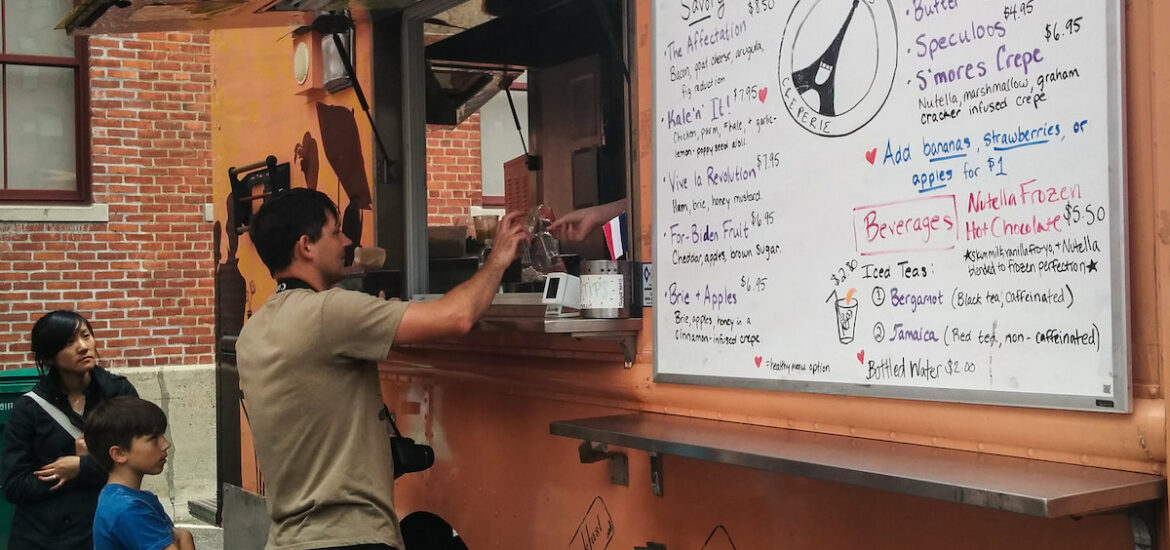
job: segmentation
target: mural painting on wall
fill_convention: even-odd
[[[317,183],[319,171],[319,160],[317,143],[310,132],[306,131],[303,136],[301,141],[294,146],[294,153],[293,158],[294,164],[297,164],[304,176],[306,185],[309,189],[317,189]]]
[[[568,546],[569,550],[605,550],[613,539],[616,529],[611,515],[603,499],[598,495],[591,503],[586,512],[584,517],[571,538]]]
[[[339,191],[344,190],[347,200],[344,207],[340,196],[332,197],[342,210],[342,231],[354,242],[346,251],[346,263],[352,263],[355,249],[362,244],[363,210],[372,210],[372,198],[355,117],[352,109],[318,103],[316,108],[321,132],[321,144],[330,167],[338,177]],[[238,236],[235,232],[234,197],[230,191],[227,197],[226,226],[215,223],[215,233],[217,322],[220,335],[238,335],[243,323],[259,305],[251,303],[256,291],[254,281],[246,281],[239,269]],[[293,162],[303,174],[306,187],[317,190],[320,170],[320,153],[318,142],[310,131],[306,131],[293,148]],[[227,245],[226,259],[220,256],[221,238],[225,238]]]
[[[214,243],[216,269],[215,278],[215,297],[217,304],[216,318],[218,335],[238,335],[244,322],[249,300],[246,281],[239,269],[238,246],[238,237],[234,212],[234,196],[231,192],[227,196],[226,227],[221,227],[218,221],[214,227]],[[227,243],[227,254],[222,263],[219,260],[221,231]]]
[[[362,210],[372,210],[372,198],[359,134],[353,109],[340,106],[317,104],[318,120],[321,131],[321,141],[326,159],[339,179],[339,187],[344,190],[349,201],[342,214],[342,232],[354,243],[346,248],[346,264],[352,263],[355,249],[362,244]],[[340,204],[339,198],[334,199]]]

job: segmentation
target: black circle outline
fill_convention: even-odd
[[[854,128],[847,132],[838,134],[834,133],[826,134],[813,131],[800,122],[790,108],[787,101],[783,102],[786,110],[797,126],[814,135],[830,138],[836,138],[848,136],[867,126],[883,110],[891,95],[897,79],[899,62],[898,47],[899,38],[898,29],[898,20],[891,0],[884,0],[890,11],[890,19],[893,25],[893,35],[894,45],[892,54],[894,58],[892,71],[889,86],[882,101],[877,106],[872,115]],[[810,0],[797,0],[793,7],[785,24],[784,32],[781,37],[780,51],[778,53],[778,89],[784,91],[784,44],[793,24],[793,20],[801,4]],[[874,10],[867,0],[862,0],[862,4],[868,9],[876,22]],[[837,118],[857,108],[861,102],[833,119]],[[871,82],[871,88],[877,80],[875,68],[875,77]],[[799,99],[806,107],[811,108],[803,99]],[[811,0],[817,4],[823,0]],[[796,30],[803,25],[803,20]]]

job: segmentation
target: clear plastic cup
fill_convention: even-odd
[[[494,238],[497,230],[499,219],[498,215],[477,215],[473,217],[473,222],[476,238],[479,242],[483,243]]]
[[[522,264],[526,263],[535,270],[541,273],[561,272],[565,271],[565,265],[560,256],[559,241],[546,229],[555,217],[550,209],[540,204],[532,210],[526,219],[526,227],[531,238],[527,252],[522,259]]]

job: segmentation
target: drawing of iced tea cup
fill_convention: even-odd
[[[857,308],[859,301],[849,296],[835,301],[835,308],[837,319],[837,326],[839,341],[843,344],[851,343],[854,340],[856,321]]]

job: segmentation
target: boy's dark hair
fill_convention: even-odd
[[[335,220],[339,219],[337,208],[328,196],[318,191],[306,188],[294,188],[266,199],[249,224],[249,234],[258,254],[271,273],[284,269],[292,263],[294,246],[301,236],[306,234],[312,243],[320,239],[329,215]]]
[[[167,429],[167,420],[164,412],[155,403],[131,396],[118,396],[103,402],[91,412],[84,425],[84,438],[89,452],[106,471],[112,471],[114,462],[109,452],[110,448],[116,446],[128,450],[136,437],[162,435]]]
[[[48,313],[41,317],[34,325],[31,331],[30,340],[35,363],[42,377],[47,375],[55,368],[54,360],[57,354],[67,347],[84,327],[93,335],[93,330],[88,321],[81,315],[73,311],[65,310],[56,310]]]

